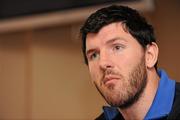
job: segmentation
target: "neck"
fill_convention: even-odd
[[[151,70],[150,69],[147,73],[147,84],[140,98],[139,98],[137,102],[136,102],[131,106],[125,109],[119,109],[119,110],[123,116],[126,120],[137,120],[144,119],[145,116],[149,110],[155,97],[158,86],[159,80],[160,79],[155,69]]]

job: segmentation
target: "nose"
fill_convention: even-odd
[[[101,52],[100,56],[99,65],[102,70],[106,70],[106,69],[114,67],[113,66],[112,61],[110,55],[109,55],[105,53],[102,54]]]

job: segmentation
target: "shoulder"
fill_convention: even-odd
[[[123,116],[119,113],[112,119],[115,120],[124,120]],[[106,120],[108,118],[106,118],[104,113],[103,113],[94,120]]]
[[[176,82],[175,89],[175,94],[173,106],[171,112],[169,116],[169,118],[171,118],[175,119],[180,118],[180,82]]]
[[[180,82],[176,82],[176,94],[180,95]]]
[[[103,112],[102,114],[95,119],[96,120],[105,120],[105,117]]]

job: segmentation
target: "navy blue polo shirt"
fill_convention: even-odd
[[[158,74],[160,78],[160,79],[157,91],[155,97],[151,106],[144,119],[146,120],[155,119],[161,118],[167,116],[170,112],[172,108],[175,92],[175,81],[170,79],[164,70],[158,70]],[[106,120],[110,120],[114,119],[119,112],[115,107],[103,107],[105,118],[106,116]]]

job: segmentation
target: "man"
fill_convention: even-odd
[[[174,80],[169,79],[167,75],[164,70],[157,70],[158,48],[155,38],[152,26],[146,22],[145,18],[140,15],[137,11],[128,7],[122,6],[117,6],[113,5],[113,6],[106,7],[99,10],[94,13],[88,18],[84,24],[81,29],[82,41],[82,48],[85,61],[88,66],[91,78],[96,87],[100,93],[106,101],[110,106],[103,107],[104,112],[96,120],[106,120],[135,119],[176,119],[180,118],[180,84],[175,82]]]

